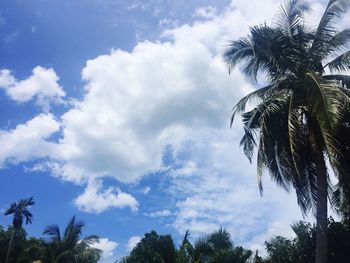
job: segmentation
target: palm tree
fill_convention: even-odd
[[[240,143],[248,159],[252,160],[254,148],[257,147],[257,169],[259,189],[263,190],[261,179],[264,171],[268,171],[275,182],[287,190],[291,187],[295,189],[298,203],[304,214],[313,207],[316,215],[316,263],[322,263],[327,261],[327,189],[331,189],[326,164],[328,160],[339,182],[338,189],[350,189],[349,165],[347,161],[350,154],[350,90],[350,76],[342,75],[343,71],[350,69],[350,53],[348,49],[350,42],[350,28],[339,31],[334,27],[334,20],[342,15],[346,10],[349,0],[330,0],[317,28],[311,29],[304,24],[304,16],[311,9],[306,1],[299,0],[289,0],[286,6],[282,6],[273,26],[261,25],[252,27],[248,36],[231,42],[223,55],[231,70],[237,64],[243,62],[242,72],[256,83],[258,72],[265,73],[269,84],[243,97],[234,107],[231,124],[236,113],[242,113],[244,128],[244,135]],[[246,111],[245,107],[253,98],[257,102],[252,110]],[[333,73],[326,75],[326,70]]]
[[[46,228],[44,232],[45,236],[46,235],[50,237],[45,241],[45,256],[42,261],[45,263],[67,263],[72,262],[76,263],[81,262],[89,262],[87,258],[91,259],[91,262],[97,262],[99,260],[101,252],[100,250],[89,247],[94,243],[98,242],[99,238],[95,235],[93,235],[82,237],[82,228],[84,227],[84,223],[76,220],[74,215],[65,229],[63,236],[61,234],[59,227],[56,225],[51,225]]]
[[[242,247],[235,247],[232,242],[230,238],[230,234],[224,229],[220,228],[219,230],[212,233],[199,238],[196,240],[194,246],[188,241],[189,233],[187,230],[184,237],[179,250],[176,263],[223,263],[227,262],[232,263],[242,263],[248,262],[248,259],[252,259],[252,251],[243,249]]]
[[[15,231],[21,229],[23,224],[23,220],[25,219],[26,224],[31,223],[32,223],[33,217],[32,213],[27,209],[31,206],[35,204],[33,197],[32,197],[25,199],[21,199],[17,202],[13,202],[7,210],[5,211],[5,215],[13,215],[13,230],[11,236],[5,262],[7,263],[8,261],[9,256],[14,235]]]

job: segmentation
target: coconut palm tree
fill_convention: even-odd
[[[251,27],[249,35],[229,44],[224,56],[230,70],[236,65],[243,62],[242,72],[255,83],[259,72],[267,76],[267,85],[245,96],[234,107],[231,124],[236,113],[242,113],[244,128],[244,136],[240,142],[247,157],[252,160],[254,148],[257,147],[257,169],[259,189],[263,190],[261,179],[264,172],[268,171],[275,182],[287,190],[293,187],[296,192],[298,204],[304,214],[313,207],[316,215],[316,263],[322,263],[327,261],[327,190],[331,187],[326,165],[328,160],[339,182],[338,187],[342,189],[350,189],[349,165],[348,161],[350,145],[350,76],[341,74],[350,68],[350,53],[348,49],[350,42],[350,29],[337,30],[334,25],[335,19],[341,16],[346,10],[349,0],[329,0],[324,13],[316,29],[308,28],[304,22],[304,16],[310,9],[308,3],[302,0],[289,0],[286,5],[281,7],[273,26],[262,25]],[[245,109],[248,102],[256,102],[255,107],[249,111]]]
[[[16,231],[22,228],[23,223],[24,219],[26,224],[30,223],[31,225],[33,218],[33,216],[29,210],[28,211],[29,207],[35,204],[33,197],[29,197],[31,198],[24,199],[20,199],[19,201],[11,203],[10,207],[5,211],[5,215],[13,215],[13,220],[12,222],[13,226],[13,230],[11,236],[5,262],[7,263],[8,261],[9,256],[14,235],[15,231]]]
[[[98,238],[96,235],[92,235],[84,237],[82,237],[82,228],[84,227],[84,223],[76,220],[74,215],[69,222],[62,236],[58,225],[50,225],[44,230],[44,234],[48,236],[44,243],[45,248],[44,257],[42,261],[44,263],[68,263],[72,262],[76,263],[81,262],[96,262],[99,260],[101,251],[89,247],[94,243],[98,242]],[[90,261],[87,260],[88,257]]]

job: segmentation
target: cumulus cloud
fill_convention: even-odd
[[[23,162],[39,158],[47,157],[54,153],[56,147],[55,143],[49,141],[49,137],[60,129],[60,123],[50,114],[39,114],[39,115],[23,124],[17,126],[11,130],[0,130],[0,142],[1,146],[0,157],[0,167],[3,167],[7,162],[14,163]]]
[[[106,189],[103,189],[101,181],[95,180],[90,180],[84,192],[74,200],[74,204],[81,210],[86,212],[99,213],[110,208],[116,207],[117,208],[123,208],[128,207],[134,212],[138,211],[139,204],[137,200],[131,195],[123,192],[117,188],[110,187]]]
[[[176,213],[172,226],[180,233],[184,233],[188,228],[196,236],[214,231],[221,226],[230,232],[235,242],[241,243],[267,232],[267,226],[272,222],[289,222],[283,226],[287,232],[290,223],[301,218],[301,213],[297,206],[294,193],[289,195],[276,187],[268,178],[264,178],[265,191],[263,197],[260,196],[257,185],[255,166],[249,164],[248,160],[243,156],[238,146],[232,146],[231,142],[237,142],[240,135],[222,130],[215,133],[209,134],[205,131],[196,131],[192,138],[188,148],[173,152],[174,157],[177,161],[176,167],[172,173],[177,174],[176,170],[186,170],[185,176],[173,176],[167,190],[172,196],[183,196],[176,204]],[[197,164],[195,169],[188,169],[188,159]],[[235,125],[232,129],[238,129]],[[186,152],[186,158],[183,157]]]
[[[198,234],[215,230],[221,225],[226,227],[237,241],[245,241],[269,232],[266,222],[286,222],[300,216],[294,197],[280,193],[274,185],[267,183],[264,199],[259,196],[256,186],[255,171],[244,158],[238,148],[241,127],[235,127],[230,131],[227,126],[232,105],[244,94],[252,90],[252,85],[235,69],[229,77],[226,65],[222,61],[221,54],[228,41],[245,35],[251,25],[271,22],[280,4],[279,0],[254,1],[236,0],[221,14],[215,14],[214,9],[198,9],[196,14],[207,18],[166,31],[159,42],[139,42],[131,52],[116,50],[88,61],[82,72],[82,77],[86,84],[84,97],[74,103],[73,107],[62,116],[62,136],[53,150],[52,144],[44,139],[60,128],[52,117],[52,127],[40,130],[29,143],[41,147],[31,148],[25,143],[19,145],[30,148],[16,153],[16,140],[8,140],[13,144],[0,160],[11,158],[18,161],[49,155],[51,160],[33,168],[51,171],[56,176],[75,183],[88,182],[85,191],[73,201],[79,209],[87,212],[100,213],[108,209],[129,207],[135,213],[140,205],[133,196],[114,187],[103,188],[102,177],[108,176],[124,183],[135,183],[145,175],[164,168],[163,157],[167,147],[172,146],[175,165],[169,165],[171,183],[167,191],[178,199],[173,211],[178,211],[171,225],[182,234],[188,228]],[[39,67],[33,70],[33,76],[18,82],[9,70],[1,70],[0,85],[13,100],[22,102],[34,99],[38,105],[46,105],[53,99],[59,99],[65,95],[57,83],[58,79],[53,70]],[[22,136],[11,136],[16,131],[9,131],[0,136],[17,138]],[[315,11],[309,17],[314,18],[319,16]],[[285,214],[287,218],[280,218],[279,214]]]
[[[107,238],[100,238],[98,243],[94,243],[91,247],[96,248],[102,250],[102,260],[113,257],[114,253],[114,250],[117,248],[118,244],[118,243],[111,241]]]
[[[155,43],[147,42],[139,43],[131,53],[118,50],[114,51],[109,55],[104,55],[89,61],[83,71],[83,78],[87,83],[85,96],[83,100],[76,103],[75,108],[62,115],[63,137],[60,143],[62,158],[93,173],[113,176],[121,182],[134,182],[146,174],[160,169],[162,165],[162,158],[165,146],[176,143],[182,136],[186,136],[186,130],[204,127],[211,128],[220,128],[226,126],[232,104],[232,99],[241,95],[250,88],[241,75],[236,73],[232,76],[238,88],[234,92],[232,88],[232,79],[228,76],[226,67],[218,55],[214,55],[203,45],[195,41],[191,43],[184,43]]]
[[[72,165],[66,163],[62,163],[53,161],[45,161],[43,162],[39,162],[35,164],[31,167],[27,167],[26,169],[27,171],[36,172],[47,172],[56,177],[64,181],[68,181],[80,185],[85,182],[86,182],[86,173],[83,168]]]
[[[137,244],[141,241],[142,237],[138,236],[132,236],[128,241],[127,245],[126,246],[126,251],[128,252],[132,251],[133,248],[136,247]]]
[[[0,87],[5,89],[7,95],[13,100],[17,102],[27,102],[35,99],[35,103],[46,111],[48,111],[50,103],[53,102],[60,103],[65,95],[63,88],[57,83],[59,79],[54,70],[51,68],[48,69],[40,66],[38,66],[33,69],[31,76],[24,80],[19,81],[15,78],[10,70],[6,69],[0,70]]]

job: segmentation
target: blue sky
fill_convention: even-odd
[[[230,232],[234,241],[253,249],[262,249],[264,240],[276,234],[292,235],[288,225],[301,217],[293,192],[287,195],[265,177],[265,196],[260,197],[256,183],[255,165],[250,165],[238,147],[241,131],[239,121],[229,130],[230,110],[237,99],[254,88],[236,69],[230,76],[221,56],[223,49],[230,39],[236,39],[248,32],[249,26],[265,22],[270,23],[280,4],[278,0],[229,1],[197,0],[183,1],[151,0],[147,1],[103,0],[50,1],[46,0],[1,0],[0,5],[0,143],[0,176],[1,180],[0,209],[5,209],[12,201],[33,195],[37,203],[32,208],[34,216],[33,224],[25,227],[30,235],[40,236],[45,226],[54,223],[64,226],[71,216],[75,215],[86,222],[85,234],[98,234],[102,238],[99,247],[105,251],[102,262],[112,262],[127,253],[128,249],[146,232],[154,229],[161,233],[171,233],[177,244],[187,228],[196,236],[224,227]],[[311,25],[315,25],[324,5],[324,1],[312,1],[313,12],[307,17]],[[9,225],[11,218],[0,216],[0,225]],[[349,24],[345,15],[340,25]]]

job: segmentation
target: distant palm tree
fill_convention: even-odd
[[[350,151],[350,76],[341,73],[350,69],[350,28],[339,31],[334,27],[334,19],[340,17],[346,10],[349,0],[330,0],[317,28],[313,30],[305,26],[304,17],[311,7],[303,0],[288,0],[286,6],[282,6],[273,26],[262,25],[252,27],[248,36],[232,42],[223,56],[231,69],[237,64],[243,62],[243,73],[255,82],[259,71],[266,74],[268,78],[268,85],[257,90],[241,99],[234,108],[231,124],[236,113],[243,113],[244,135],[241,141],[244,152],[251,162],[254,148],[258,146],[257,161],[257,169],[260,191],[262,192],[261,178],[264,170],[268,170],[273,180],[279,185],[288,190],[291,186],[295,189],[298,203],[304,213],[315,207],[317,221],[316,236],[316,263],[324,263],[327,259],[327,188],[330,190],[329,177],[326,163],[327,159],[339,181],[338,188],[350,189],[349,161]],[[245,107],[248,102],[258,102],[253,110],[246,111]],[[326,69],[339,74],[326,74]]]
[[[13,229],[7,253],[5,262],[7,263],[8,261],[9,256],[11,247],[13,241],[14,233],[16,230],[21,229],[23,224],[23,220],[25,220],[26,224],[30,223],[31,224],[33,219],[33,215],[31,213],[28,209],[31,206],[35,204],[33,197],[32,197],[25,199],[21,199],[17,202],[13,202],[7,210],[5,211],[5,215],[13,215]]]
[[[199,238],[195,241],[194,246],[188,241],[189,233],[187,230],[178,252],[177,263],[242,263],[246,263],[248,259],[252,258],[252,253],[250,250],[246,250],[241,247],[235,247],[232,242],[230,238],[230,234],[224,229],[220,228],[219,230],[212,233]]]
[[[42,261],[45,263],[52,263],[89,262],[86,260],[84,260],[84,256],[93,258],[92,262],[97,262],[100,256],[100,250],[90,248],[91,245],[99,241],[98,236],[94,235],[90,235],[82,238],[82,228],[84,227],[84,223],[80,221],[77,221],[74,215],[66,227],[63,235],[62,235],[58,226],[54,225],[49,226],[44,230],[44,234],[49,237],[45,242],[45,257]]]

